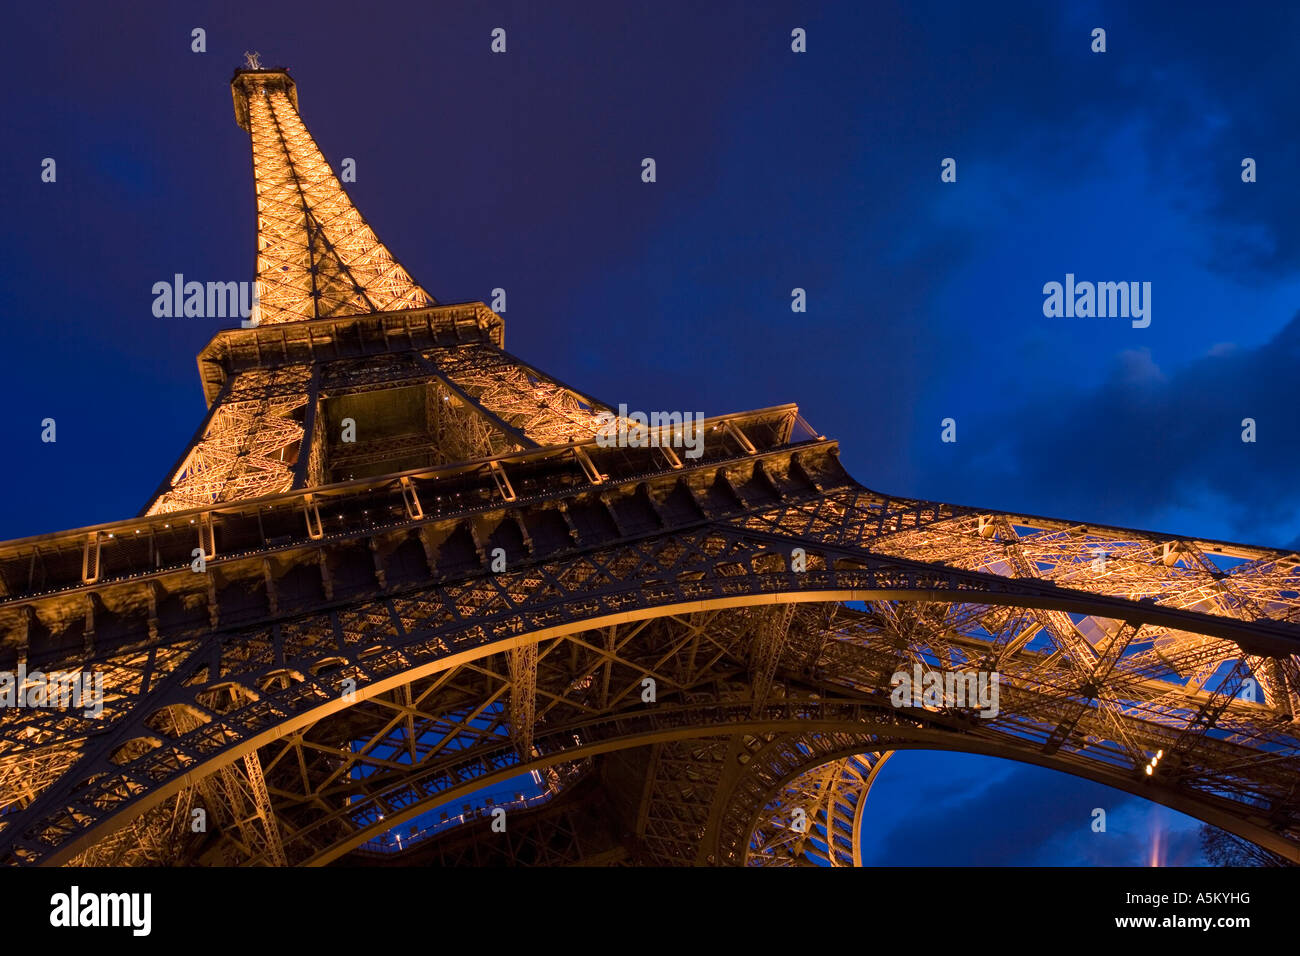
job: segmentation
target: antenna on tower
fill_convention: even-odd
[[[260,59],[260,53],[255,51],[251,52],[245,51],[244,56],[247,69],[255,70],[259,70],[263,69]]]

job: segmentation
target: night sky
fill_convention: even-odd
[[[5,149],[1,153],[4,335],[0,438],[7,453],[0,539],[126,518],[139,512],[205,414],[194,356],[228,320],[153,317],[154,282],[252,280],[255,228],[249,139],[234,121],[228,80],[247,49],[295,76],[303,118],[331,164],[356,159],[352,199],[410,275],[441,302],[488,300],[494,287],[507,289],[507,349],[612,405],[721,414],[795,401],[815,428],[841,441],[843,464],[866,486],[889,493],[1276,546],[1300,547],[1296,373],[1300,350],[1299,14],[1279,4],[955,3],[424,2],[413,3],[25,4],[7,9],[1,41],[7,77]],[[961,755],[907,753],[894,758],[872,794],[868,863],[1114,864],[1150,861],[1199,863],[1194,821],[1108,789],[1038,768]],[[1151,326],[1114,318],[1045,318],[1042,286],[1073,272],[1079,280],[1152,282]],[[1108,834],[1090,833],[1091,808],[1108,809]],[[494,27],[507,29],[507,54],[489,52]],[[957,183],[940,182],[942,158],[957,159]],[[941,419],[956,419],[957,443],[940,442]],[[792,288],[807,289],[807,313],[791,312]],[[207,53],[190,52],[193,28],[206,29]],[[641,182],[642,158],[656,159],[657,183]],[[57,443],[39,441],[45,417],[57,420]],[[791,52],[793,28],[807,30],[807,53]],[[57,182],[40,182],[43,158],[56,159]],[[1240,441],[1244,417],[1257,420],[1257,442]],[[1244,157],[1256,160],[1258,182],[1241,181]],[[1094,27],[1106,29],[1106,53],[1091,52]]]

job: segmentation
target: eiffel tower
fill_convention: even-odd
[[[17,675],[87,673],[103,677],[102,712],[64,704],[0,709],[0,851],[9,864],[858,865],[870,785],[894,751],[922,748],[990,755],[1050,767],[1151,799],[1300,861],[1300,557],[1288,551],[895,497],[863,488],[840,465],[837,447],[787,405],[705,419],[699,455],[679,454],[681,431],[632,427],[622,446],[599,440],[614,409],[504,350],[504,320],[482,302],[439,304],[410,278],[354,207],[300,119],[294,79],[252,61],[232,77],[235,118],[251,138],[257,205],[258,323],[219,332],[197,358],[209,410],[189,447],[138,517],[0,544],[0,666]],[[996,715],[939,697],[894,698],[895,674],[997,674]]]

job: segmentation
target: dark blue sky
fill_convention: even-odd
[[[204,282],[253,278],[254,212],[248,137],[235,125],[227,83],[245,48],[293,71],[304,118],[330,162],[357,159],[353,200],[408,271],[440,301],[485,300],[498,285],[508,290],[507,348],[613,404],[721,413],[796,401],[815,427],[842,442],[844,464],[878,491],[1283,546],[1300,543],[1294,377],[1300,353],[1300,154],[1297,13],[1280,4],[804,3],[467,2],[402,4],[250,3],[25,4],[6,13],[1,42],[8,75],[0,294],[5,304],[0,440],[9,453],[0,537],[10,538],[134,515],[189,439],[205,411],[193,358],[222,321],[153,318],[151,286],[179,272]],[[981,858],[936,837],[933,862],[1040,862],[1043,846],[1059,846],[1053,862],[1138,862],[1150,853],[1149,807],[1110,793],[1132,831],[1103,850],[1083,840],[1097,788],[1042,770],[945,755],[904,755],[880,777],[881,861],[923,862],[907,834],[981,833]],[[1152,321],[1044,318],[1042,286],[1070,272],[1082,279],[1152,282]],[[1064,810],[1027,843],[1022,790]],[[508,54],[489,53],[492,28],[507,29]],[[939,442],[942,418],[958,420],[958,443]],[[958,182],[940,183],[940,160],[957,158]],[[791,53],[790,30],[807,29],[808,53]],[[790,312],[791,288],[807,289],[808,312]],[[39,442],[44,417],[57,419],[57,444]],[[1242,418],[1257,419],[1258,442],[1240,442]],[[640,162],[655,157],[659,182],[642,184]],[[1090,52],[1092,28],[1107,29],[1107,53]],[[207,53],[190,52],[192,28],[207,30]],[[40,182],[42,158],[57,160],[57,183]],[[1241,182],[1241,160],[1258,161],[1258,183]]]

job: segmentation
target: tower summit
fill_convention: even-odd
[[[210,409],[207,421],[150,501],[145,513],[156,514],[265,495],[384,472],[470,459],[559,442],[592,439],[607,408],[502,351],[504,320],[481,303],[440,308],[389,253],[352,203],[299,116],[297,88],[286,69],[237,69],[231,83],[236,122],[250,134],[257,213],[258,327],[219,333],[198,358]]]
[[[260,323],[267,324],[426,307],[436,303],[392,257],[351,202],[299,116],[296,85],[285,69],[237,69],[231,84],[236,120],[251,136],[257,206],[257,278],[260,304]]]

